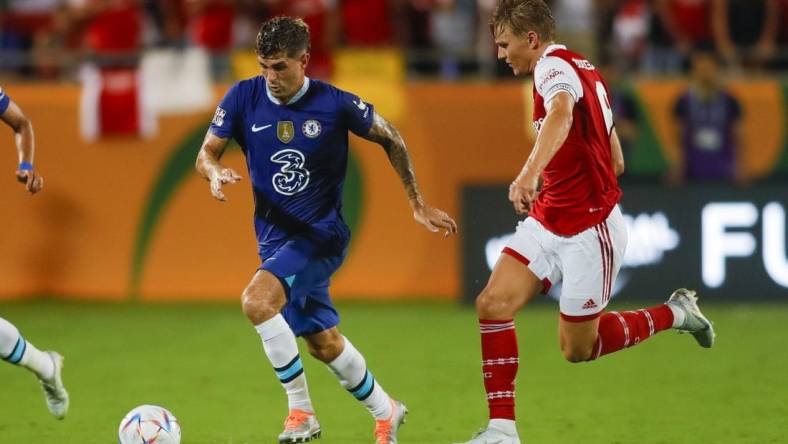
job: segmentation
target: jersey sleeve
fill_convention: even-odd
[[[364,101],[354,94],[339,90],[339,109],[343,120],[346,124],[348,129],[355,134],[361,136],[367,135],[373,123],[374,109],[373,105]]]
[[[543,97],[545,105],[557,94],[562,91],[568,92],[577,103],[583,96],[583,88],[579,77],[577,73],[568,62],[560,58],[548,56],[538,63],[535,69],[534,76],[534,81],[538,94]]]
[[[1,87],[0,89],[0,115],[4,114],[10,104],[10,98],[6,95],[2,89]]]
[[[217,107],[209,129],[211,133],[220,138],[231,138],[233,135],[233,129],[237,121],[242,118],[239,111],[240,107],[241,92],[240,83],[235,83],[228,91]]]

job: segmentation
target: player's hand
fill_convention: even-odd
[[[232,184],[239,181],[243,178],[230,168],[220,168],[213,176],[210,180],[210,187],[213,197],[220,201],[225,201],[227,200],[222,190],[222,186],[226,184]]]
[[[531,209],[533,202],[535,201],[538,194],[538,177],[534,175],[521,175],[510,184],[509,191],[509,199],[513,204],[515,212],[520,215],[527,214]]]
[[[25,184],[26,190],[32,194],[35,194],[43,189],[43,177],[38,174],[33,170],[17,170],[16,173],[17,180],[21,183]]]
[[[456,223],[448,214],[441,210],[420,202],[415,201],[411,201],[414,219],[432,232],[437,232],[442,229],[445,230],[444,237],[457,233],[458,229]]]

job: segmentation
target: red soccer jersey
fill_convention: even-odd
[[[576,101],[573,112],[573,122],[567,139],[542,172],[543,186],[529,214],[555,234],[567,236],[579,233],[603,221],[620,199],[622,193],[612,166],[610,136],[613,126],[613,118],[608,99],[608,88],[598,71],[585,57],[572,52],[560,45],[550,45],[537,63],[534,74],[534,125],[538,133],[546,115],[545,104],[560,92],[569,92]]]

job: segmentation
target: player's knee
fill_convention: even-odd
[[[477,313],[480,319],[510,319],[514,314],[512,308],[508,302],[510,299],[501,291],[495,287],[487,286],[479,295],[476,300],[476,307]]]
[[[331,341],[318,344],[307,342],[309,352],[311,356],[320,361],[325,363],[329,363],[333,361],[341,354],[343,343],[339,341]]]
[[[280,307],[276,307],[275,304],[271,304],[268,300],[270,298],[266,298],[261,293],[250,288],[246,288],[242,294],[242,308],[244,313],[247,317],[254,325],[258,325],[275,316],[280,311]]]
[[[563,355],[568,362],[573,363],[578,363],[588,361],[592,355],[593,347],[588,347],[580,345],[572,344],[562,344],[561,350]]]

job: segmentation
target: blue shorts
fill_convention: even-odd
[[[288,241],[263,261],[260,269],[268,271],[277,276],[284,286],[288,301],[282,311],[283,316],[296,336],[312,335],[339,325],[339,317],[330,298],[328,289],[331,275],[339,268],[345,258],[346,250],[336,255],[319,254],[318,249],[313,242],[303,238],[295,238]]]

